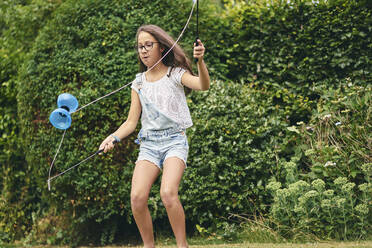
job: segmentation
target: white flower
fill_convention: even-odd
[[[337,126],[343,124],[340,122],[338,122],[334,124]]]
[[[324,165],[324,167],[333,166],[335,166],[337,164],[331,161],[327,161]]]

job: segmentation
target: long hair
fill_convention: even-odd
[[[162,57],[172,47],[175,41],[168,33],[158,26],[154,25],[143,25],[138,28],[136,36],[136,44],[138,44],[138,37],[140,32],[146,32],[150,34],[158,41],[160,45],[164,50],[162,53]],[[193,75],[190,59],[187,56],[181,47],[177,43],[172,50],[167,54],[167,56],[162,59],[163,64],[172,68],[176,67],[180,67],[184,69]],[[138,53],[139,68],[140,72],[145,72],[148,68],[143,64]],[[191,89],[186,87],[186,94],[190,93]]]

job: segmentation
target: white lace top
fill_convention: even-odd
[[[189,109],[187,105],[186,98],[184,91],[184,87],[181,81],[182,75],[187,71],[182,68],[177,67],[172,69],[169,66],[167,74],[160,79],[154,82],[150,82],[146,80],[145,72],[141,76],[142,84],[138,83],[138,81],[134,80],[131,87],[133,89],[138,93],[139,89],[141,89],[141,93],[152,103],[153,103],[160,112],[168,117],[173,121],[180,125],[181,128],[185,129],[193,125]],[[170,70],[171,70],[170,76],[168,77]]]

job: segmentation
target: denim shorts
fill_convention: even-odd
[[[168,158],[172,157],[176,157],[182,160],[187,168],[186,164],[189,148],[189,147],[185,130],[167,129],[166,130],[152,131],[140,131],[138,135],[138,142],[140,145],[140,149],[137,161],[146,160],[152,162],[162,170],[164,161]]]

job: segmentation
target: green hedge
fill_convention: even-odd
[[[265,1],[256,4],[243,1],[238,5],[227,5],[228,15],[227,19],[231,24],[235,38],[230,45],[233,49],[228,50],[228,77],[232,79],[241,78],[258,79],[287,87],[307,95],[312,94],[312,86],[321,85],[326,79],[331,84],[337,84],[338,80],[349,77],[354,81],[372,81],[371,71],[372,67],[371,63],[372,51],[371,47],[372,41],[371,29],[372,19],[368,1],[341,0],[329,1],[320,1],[316,4],[306,1],[292,1],[288,4],[282,1],[267,6]]]

